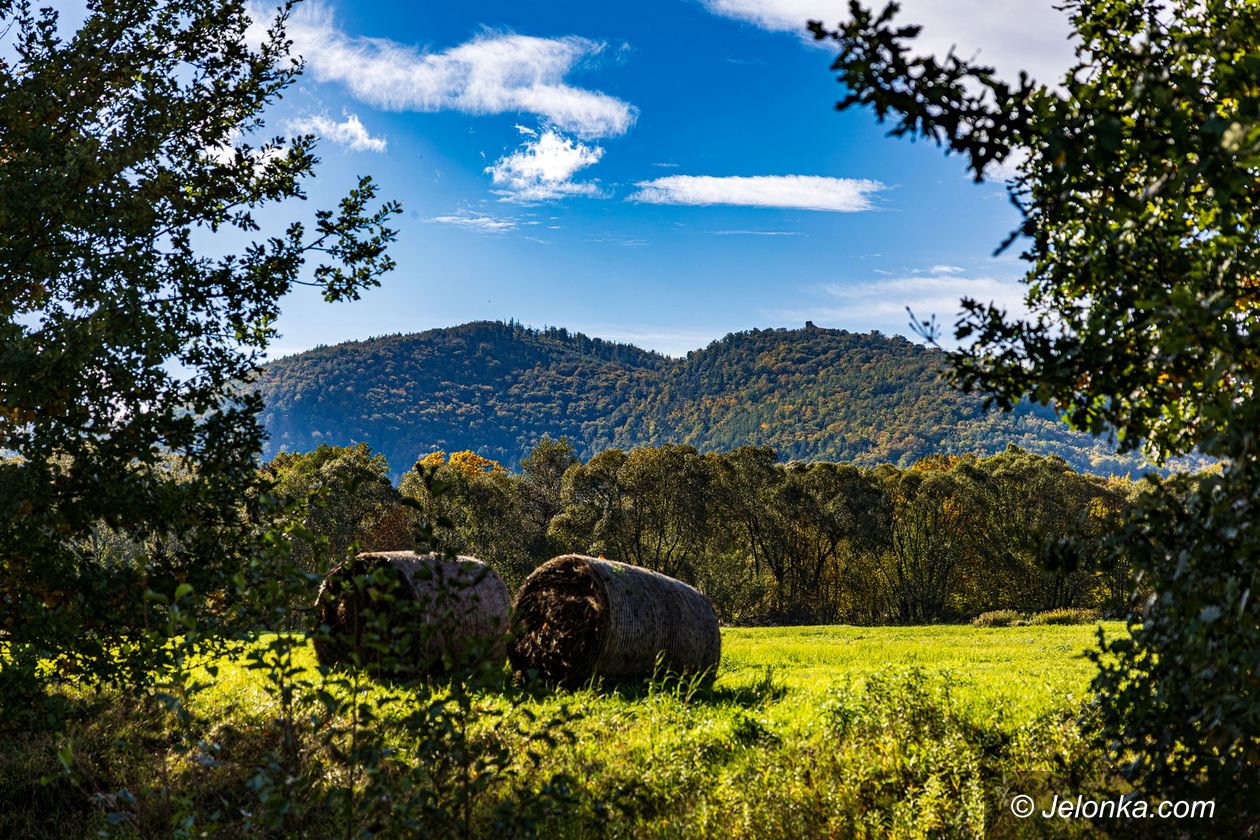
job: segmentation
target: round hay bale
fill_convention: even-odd
[[[716,673],[721,644],[717,618],[707,598],[693,587],[662,574],[624,563],[578,555],[562,555],[539,567],[527,578],[515,597],[514,639],[509,649],[510,664],[519,672],[534,670],[547,681],[577,686],[596,676],[612,680],[652,677],[660,656],[666,673]]]
[[[365,552],[332,568],[322,583],[316,600],[315,627],[328,626],[328,632],[315,632],[314,645],[319,663],[328,666],[353,664],[356,660],[377,675],[400,677],[441,673],[448,664],[471,668],[481,664],[501,664],[505,658],[510,596],[496,572],[474,557],[461,556],[453,560],[434,553],[420,554],[410,551]],[[355,586],[355,578],[383,569],[390,583],[375,587]],[[372,614],[381,619],[373,624]]]

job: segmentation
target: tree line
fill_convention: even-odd
[[[1132,584],[1127,561],[1101,549],[1140,493],[1138,483],[1075,472],[1060,457],[1035,455],[1013,446],[994,456],[929,456],[906,468],[887,465],[870,468],[832,462],[782,463],[769,447],[743,447],[723,453],[704,453],[682,445],[607,450],[583,462],[569,442],[543,438],[513,471],[470,451],[429,453],[394,487],[389,463],[366,444],[344,447],[324,445],[304,454],[282,453],[262,469],[281,501],[312,500],[305,525],[324,538],[333,558],[350,549],[395,550],[415,547],[414,530],[419,522],[436,523],[436,537],[443,545],[489,562],[513,588],[537,566],[562,552],[601,555],[658,571],[695,585],[709,597],[723,622],[731,624],[916,623],[963,620],[991,610],[1038,611],[1061,608],[1094,608],[1116,616],[1124,610]]]

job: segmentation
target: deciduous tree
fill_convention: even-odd
[[[1242,0],[1070,0],[1064,4],[1075,32],[1077,62],[1061,79],[1010,83],[959,57],[913,57],[910,44],[919,29],[897,24],[895,3],[877,15],[854,1],[851,18],[834,31],[813,22],[815,37],[833,39],[841,51],[834,65],[849,92],[838,106],[869,105],[894,134],[925,137],[964,157],[978,180],[996,163],[1017,163],[1018,174],[1008,189],[1021,221],[1006,243],[1025,246],[1028,316],[1014,317],[992,304],[967,299],[955,332],[962,346],[951,353],[955,380],[1010,409],[1027,396],[1054,407],[1080,429],[1116,435],[1124,449],[1142,448],[1157,460],[1197,450],[1227,460],[1223,473],[1151,492],[1120,546],[1142,562],[1145,583],[1155,589],[1129,638],[1112,641],[1098,685],[1105,726],[1143,786],[1156,793],[1211,793],[1249,831],[1260,825],[1260,704],[1254,652],[1260,648],[1260,536],[1254,526],[1260,494],[1260,340],[1260,21],[1260,4]]]
[[[0,450],[20,456],[0,465],[0,629],[7,652],[0,695],[28,709],[27,688],[46,659],[107,679],[146,680],[165,648],[143,641],[175,595],[225,589],[244,550],[241,505],[256,478],[260,400],[243,386],[255,373],[275,330],[280,298],[299,283],[316,286],[328,301],[354,298],[393,265],[386,253],[395,203],[374,206],[376,188],[363,178],[335,208],[266,232],[263,209],[303,197],[303,181],[315,171],[314,137],[268,137],[263,114],[301,72],[284,32],[288,4],[257,41],[243,0],[92,0],[78,29],[62,37],[56,12],[21,1],[0,3],[4,56],[0,66]],[[80,550],[81,538],[102,524],[148,547],[142,557],[118,564]]]

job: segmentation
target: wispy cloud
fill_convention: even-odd
[[[987,275],[963,276],[952,270],[954,266],[936,266],[929,273],[864,281],[827,283],[816,288],[825,300],[817,305],[792,308],[773,313],[775,317],[790,321],[814,320],[862,332],[877,329],[885,333],[906,335],[910,333],[908,306],[919,321],[935,316],[943,328],[942,343],[953,343],[953,324],[962,310],[961,299],[968,297],[1004,308],[1013,316],[1026,315],[1024,300],[1026,286],[1016,280],[1002,279]]]
[[[715,329],[708,331],[676,329],[664,326],[652,326],[634,327],[618,324],[588,324],[576,324],[574,328],[588,335],[595,336],[611,341],[623,342],[675,357],[685,356],[689,351],[704,347],[730,330]]]
[[[515,230],[522,224],[518,219],[509,217],[499,217],[463,210],[457,213],[429,218],[427,222],[449,225],[486,234],[498,234]]]
[[[801,232],[797,231],[750,230],[740,230],[714,230],[709,232],[715,235],[730,236],[770,236],[774,237],[781,236],[793,237],[805,235]]]
[[[619,246],[639,246],[648,244],[647,240],[636,237],[618,233],[601,233],[586,237],[586,241],[594,243],[618,245]]]
[[[291,132],[303,134],[315,134],[345,147],[351,151],[371,151],[380,153],[386,150],[387,141],[383,138],[371,136],[356,114],[347,114],[342,122],[337,122],[326,115],[315,115],[290,121],[288,125]]]
[[[475,114],[528,113],[584,139],[622,135],[635,121],[636,109],[630,104],[607,94],[574,86],[565,80],[578,64],[592,60],[605,50],[604,43],[578,37],[542,38],[509,33],[487,33],[442,52],[427,52],[389,39],[352,36],[340,30],[327,6],[316,3],[302,6],[291,19],[288,30],[296,52],[306,59],[310,73],[317,81],[341,83],[355,98],[374,107],[398,111],[458,111]],[[268,16],[257,12],[254,20],[266,20]]]
[[[1056,82],[1073,61],[1073,49],[1068,37],[1070,29],[1067,15],[1055,8],[1056,0],[909,0],[903,0],[898,20],[905,24],[920,24],[924,28],[914,43],[916,53],[943,56],[954,46],[961,57],[972,57],[996,67],[999,73],[1014,80],[1020,70],[1027,70],[1034,78],[1047,83]],[[832,26],[849,17],[847,0],[701,0],[712,13],[752,23],[767,30],[794,32],[810,38],[805,27],[810,19]]]
[[[522,202],[539,202],[574,196],[600,196],[600,190],[595,183],[574,181],[573,177],[577,172],[598,162],[604,154],[604,148],[565,137],[550,127],[540,133],[520,127],[525,140],[519,150],[500,159],[486,170],[504,200]]]
[[[886,188],[883,184],[874,180],[795,175],[783,176],[720,177],[678,175],[636,183],[639,190],[627,200],[656,204],[697,205],[725,205],[797,209],[838,212],[854,212],[874,209],[869,195]]]

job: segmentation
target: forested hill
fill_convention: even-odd
[[[532,330],[513,324],[478,322],[455,327],[322,347],[272,362],[259,382],[267,404],[268,457],[281,449],[304,451],[322,443],[369,442],[399,473],[432,449],[472,449],[512,467],[544,435],[570,438],[584,457],[609,448],[685,442],[703,450],[724,450],[748,444],[770,445],[784,458],[906,465],[929,453],[997,453],[1013,442],[1033,452],[1059,454],[1078,469],[1105,474],[1141,472],[1137,458],[1117,456],[1105,442],[1070,431],[1046,409],[1026,405],[1010,415],[983,410],[979,399],[959,394],[939,379],[942,355],[898,337],[814,328],[758,330],[732,334],[680,360],[558,329]]]

